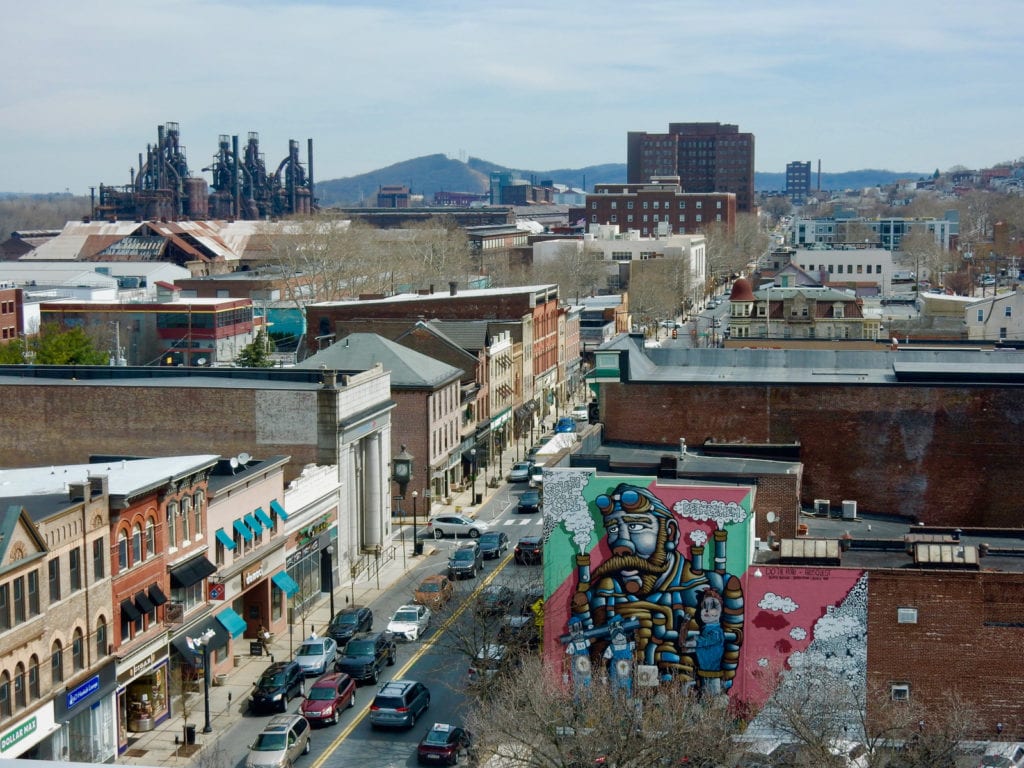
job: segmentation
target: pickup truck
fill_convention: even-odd
[[[378,682],[380,673],[384,666],[392,666],[396,663],[397,646],[393,635],[388,632],[365,632],[354,635],[349,641],[345,649],[344,655],[336,660],[335,671],[346,673],[355,680]]]

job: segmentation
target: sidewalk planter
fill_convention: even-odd
[[[242,662],[242,654],[234,654],[233,659],[233,664],[236,668],[241,666]]]
[[[216,686],[223,686],[227,681],[227,673],[218,673],[214,676],[213,683]]]

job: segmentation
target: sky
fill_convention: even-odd
[[[82,195],[98,184],[124,185],[162,123],[177,122],[193,175],[209,164],[220,136],[258,133],[268,169],[287,157],[289,139],[299,140],[304,163],[307,138],[314,141],[314,180],[354,176],[419,156],[442,153],[454,159],[477,157],[508,167],[541,171],[626,161],[627,131],[664,132],[670,122],[722,122],[756,135],[755,170],[781,173],[792,160],[821,162],[824,173],[871,168],[912,172],[985,167],[1023,156],[1024,105],[1019,79],[1024,67],[1024,1],[1004,0],[941,3],[934,0],[774,0],[770,2],[706,2],[695,0],[521,0],[512,4],[461,0],[218,0],[35,0],[4,4],[0,68],[0,192],[69,192]]]

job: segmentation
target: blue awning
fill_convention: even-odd
[[[268,530],[273,530],[274,524],[272,520],[262,507],[257,507],[253,514]]]
[[[232,551],[235,549],[235,544],[232,538],[222,529],[218,529],[215,535],[217,539],[227,550]]]
[[[216,618],[233,637],[238,637],[244,633],[247,628],[246,621],[231,608],[226,608],[216,614]]]
[[[245,515],[244,519],[246,523],[253,531],[257,535],[261,535],[263,531],[263,527],[257,519],[250,513]]]
[[[274,575],[271,580],[276,586],[284,592],[287,597],[291,597],[299,591],[299,584],[293,580],[287,572],[281,571]]]
[[[234,520],[233,525],[234,529],[239,533],[246,542],[252,541],[253,536],[251,532],[241,520]]]
[[[280,517],[284,520],[288,520],[289,514],[276,500],[271,500],[270,505],[271,509]]]

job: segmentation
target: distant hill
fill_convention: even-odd
[[[407,185],[413,194],[421,194],[428,205],[436,191],[485,193],[489,188],[489,175],[493,172],[511,172],[519,178],[538,183],[545,181],[592,190],[595,183],[626,183],[626,164],[604,164],[575,169],[533,170],[508,168],[473,156],[464,162],[439,153],[408,160],[377,170],[356,176],[316,182],[316,194],[321,206],[341,206],[374,205],[379,187],[385,185]],[[919,172],[896,172],[884,170],[867,169],[837,173],[822,173],[821,185],[824,190],[856,189],[889,184],[901,179],[917,179],[931,174]],[[785,187],[785,174],[756,172],[754,188],[758,191],[782,191]],[[812,173],[812,188],[817,186],[817,175]]]

